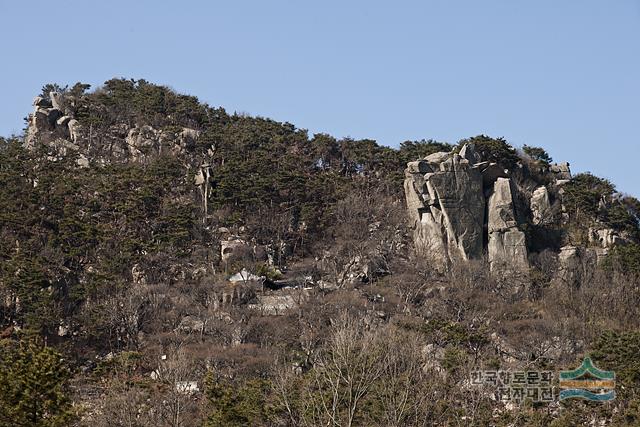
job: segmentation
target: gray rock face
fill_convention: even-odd
[[[508,178],[508,173],[496,163],[489,163],[485,164],[481,164],[477,165],[482,172],[483,182],[484,187],[491,187],[495,183],[498,178]]]
[[[517,227],[510,178],[498,178],[494,184],[494,188],[488,203],[488,218],[487,223],[489,236],[488,245],[488,257],[492,271],[511,272],[526,272],[529,267],[525,236]]]
[[[475,150],[475,144],[465,144],[461,150],[459,154],[462,158],[466,159],[472,166],[482,161],[480,154]]]
[[[428,162],[421,160],[419,161],[409,162],[407,165],[408,172],[411,173],[417,173],[424,174],[429,172],[433,172],[433,171]]]
[[[290,310],[296,308],[298,305],[296,301],[292,295],[257,295],[255,300],[249,303],[248,307],[251,309],[260,311],[264,315],[284,315]]]
[[[507,230],[509,231],[491,233],[489,236],[488,253],[491,271],[496,271],[507,274],[526,273],[529,267],[525,236],[524,232],[517,230]]]
[[[71,119],[68,123],[68,127],[70,135],[71,138],[73,142],[77,142],[79,138],[80,128],[81,128],[80,124],[77,120],[73,119]]]
[[[558,257],[559,268],[556,277],[562,284],[576,287],[590,278],[593,273],[594,266],[597,265],[597,255],[596,251],[589,249],[573,246],[565,246],[560,249]]]
[[[488,231],[490,234],[494,232],[506,231],[517,226],[513,204],[513,199],[511,191],[511,186],[509,178],[498,178],[494,184],[493,192],[489,198],[488,209]]]
[[[444,269],[452,260],[478,258],[482,256],[483,217],[485,204],[482,187],[482,177],[479,171],[471,166],[469,161],[455,154],[445,153],[436,153],[427,157],[426,162],[413,162],[406,171],[405,188],[406,200],[414,227],[414,238],[417,250],[434,261],[436,266]],[[433,172],[422,173],[428,170],[427,165]]]
[[[157,131],[151,126],[146,125],[141,127],[135,127],[129,130],[128,134],[125,140],[130,156],[133,161],[140,161],[149,153],[157,149]]]
[[[533,215],[532,222],[537,225],[546,223],[549,219],[551,208],[548,190],[545,186],[539,186],[533,193],[532,197],[530,201],[530,207]]]
[[[36,96],[38,97],[35,97],[33,102],[33,106],[37,107],[48,108],[52,107],[52,105],[51,101],[40,96]]]
[[[49,94],[51,101],[52,107],[60,111],[64,111],[64,95],[58,92],[53,91]]]
[[[485,250],[483,242],[488,240],[487,250],[492,271],[501,271],[506,269],[520,273],[528,271],[527,251],[524,233],[519,230],[515,215],[511,181],[506,177],[506,171],[494,163],[483,162],[472,145],[465,145],[459,155],[454,153],[434,153],[423,160],[409,163],[405,172],[404,190],[410,218],[414,227],[414,240],[417,252],[432,261],[435,269],[444,270],[456,262],[482,258]],[[488,239],[484,237],[485,225],[488,232]]]
[[[570,170],[570,166],[568,162],[562,162],[564,163],[555,164],[555,163],[550,166],[550,170],[554,175],[557,180],[569,180],[572,178]]]
[[[429,192],[435,194],[435,199],[430,207],[434,218],[441,217],[440,221],[446,229],[446,241],[450,259],[461,257],[462,259],[477,258],[482,255],[482,247],[483,215],[485,203],[482,190],[482,178],[478,170],[471,168],[468,162],[464,161],[459,156],[455,155],[440,164],[440,171],[425,175]]]
[[[601,248],[606,249],[614,247],[614,246],[628,243],[626,239],[620,236],[616,230],[609,228],[603,228],[601,229],[593,227],[589,229],[589,243],[601,246]]]

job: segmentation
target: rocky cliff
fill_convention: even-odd
[[[492,270],[511,270],[525,274],[528,268],[525,234],[518,228],[512,194],[514,190],[508,171],[503,169],[495,163],[483,161],[473,144],[467,144],[458,152],[432,154],[421,160],[409,163],[405,172],[405,193],[414,228],[414,238],[417,249],[426,257],[434,261],[435,266],[445,267],[460,260],[481,259],[486,253]]]
[[[602,259],[609,249],[626,241],[617,231],[602,224],[589,230],[589,248],[579,249],[572,245],[570,239],[561,239],[555,248],[546,241],[542,247],[527,239],[526,230],[550,227],[562,228],[568,219],[567,208],[563,201],[564,185],[571,181],[569,163],[542,165],[535,177],[523,164],[528,160],[525,155],[511,170],[495,162],[484,159],[472,142],[450,152],[438,152],[407,164],[405,171],[404,190],[417,251],[438,269],[446,269],[456,262],[486,258],[493,274],[503,277],[527,277],[530,267],[528,255],[534,245],[537,252],[546,249],[559,250],[559,262],[573,271],[568,264],[574,264],[582,257]],[[552,207],[550,189],[557,199],[556,213]]]

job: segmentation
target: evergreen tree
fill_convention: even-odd
[[[27,427],[55,427],[68,425],[72,418],[72,414],[70,401],[65,392],[65,386],[70,374],[62,361],[60,354],[51,347],[44,347],[30,340],[17,343],[6,341],[0,343],[0,427]]]

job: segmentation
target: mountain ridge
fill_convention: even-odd
[[[403,142],[397,150],[368,140],[337,139],[325,134],[310,135],[291,124],[234,114],[142,80],[112,79],[93,92],[81,82],[68,89],[48,84],[37,98],[24,136],[0,141],[0,327],[9,347],[36,340],[62,352],[73,377],[73,387],[65,380],[66,393],[82,410],[74,424],[109,425],[129,410],[139,414],[138,425],[172,425],[165,420],[179,418],[184,425],[318,425],[338,419],[358,425],[390,425],[389,414],[398,414],[397,425],[417,425],[436,418],[451,424],[461,415],[478,417],[478,425],[493,423],[498,412],[506,425],[521,417],[544,424],[571,416],[559,409],[506,405],[479,391],[471,404],[465,382],[473,369],[497,366],[505,369],[567,367],[586,352],[595,352],[594,361],[603,369],[635,372],[624,346],[637,346],[640,257],[640,201],[618,193],[610,182],[587,173],[572,176],[568,163],[555,164],[544,149],[527,145],[518,151],[503,139],[480,135],[451,144],[428,140]],[[353,366],[361,374],[363,404],[346,405],[353,384],[338,382],[338,396],[324,381]],[[636,377],[621,375],[624,386],[617,411],[632,417]],[[409,395],[411,411],[401,410],[385,392],[385,386]],[[617,414],[587,407],[579,416],[613,420]],[[17,349],[11,360],[0,357],[0,381],[5,367],[24,356]],[[331,365],[344,350],[346,365]],[[327,401],[336,398],[335,412],[326,412]],[[431,390],[435,399],[423,399],[424,390]]]

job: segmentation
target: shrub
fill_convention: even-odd
[[[485,161],[489,161],[498,163],[506,168],[511,169],[518,163],[519,159],[514,148],[503,138],[494,138],[484,135],[479,135],[471,138],[464,139],[459,142],[459,147],[461,147],[465,144],[473,143],[476,149]]]

